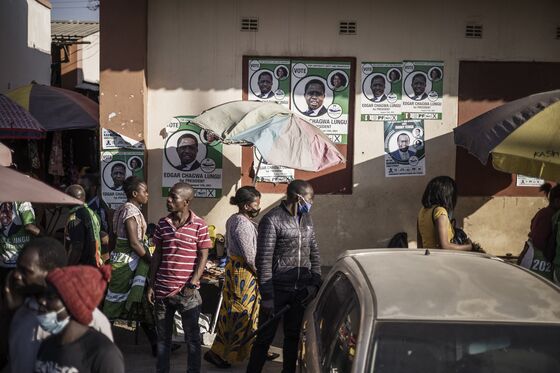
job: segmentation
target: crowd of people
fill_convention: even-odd
[[[283,327],[283,372],[295,372],[300,329],[305,308],[318,292],[322,282],[319,250],[310,213],[315,195],[310,183],[296,179],[288,185],[285,198],[257,221],[260,211],[260,193],[255,187],[240,187],[230,201],[238,210],[226,221],[226,249],[228,258],[224,271],[223,301],[217,319],[216,337],[209,351],[202,356],[199,320],[202,298],[199,289],[212,244],[207,223],[190,208],[195,194],[190,184],[177,183],[170,189],[166,202],[168,213],[150,230],[142,211],[149,200],[147,183],[135,176],[126,177],[121,186],[128,200],[115,211],[110,210],[98,197],[95,180],[85,175],[78,184],[69,186],[65,192],[84,203],[70,209],[64,231],[64,242],[45,236],[35,223],[33,209],[28,202],[0,203],[0,219],[4,234],[0,236],[2,303],[0,309],[2,363],[8,372],[124,372],[124,357],[113,341],[111,323],[118,319],[138,321],[152,347],[157,372],[170,372],[170,354],[177,346],[172,343],[175,313],[180,315],[185,336],[188,372],[200,372],[202,358],[219,368],[229,368],[231,364],[248,361],[247,372],[262,372],[265,362],[279,356],[268,352],[281,320]],[[481,247],[462,235],[453,218],[457,200],[457,189],[453,178],[439,175],[426,185],[417,219],[417,247],[449,250],[480,251]],[[560,257],[556,258],[560,219],[560,185],[545,189],[550,204],[533,218],[526,247],[520,258],[525,266],[549,279],[554,279],[554,268],[560,268]]]
[[[199,289],[212,243],[207,223],[190,208],[195,192],[189,184],[177,183],[170,190],[167,199],[168,215],[160,219],[148,240],[148,226],[141,210],[148,202],[147,184],[135,175],[126,178],[121,186],[128,200],[113,212],[99,199],[95,181],[86,174],[77,184],[67,187],[66,193],[84,203],[69,209],[62,242],[47,236],[35,223],[32,205],[26,202],[13,202],[2,216],[3,229],[9,217],[17,227],[17,237],[2,241],[2,336],[2,362],[7,372],[124,372],[124,358],[113,340],[111,325],[117,319],[138,320],[152,347],[157,372],[170,372],[170,352],[177,347],[172,342],[174,314],[180,314],[187,347],[188,372],[200,372],[202,358],[199,319],[202,300]],[[255,219],[260,213],[260,193],[253,187],[240,187],[230,201],[239,211],[228,219],[226,236],[228,259],[224,273],[223,301],[218,320],[216,338],[204,358],[220,368],[249,359],[248,372],[261,372],[266,361],[279,356],[268,351],[280,320],[274,314],[287,305],[292,308],[282,315],[284,323],[284,371],[295,371],[299,334],[304,309],[309,299],[317,293],[321,283],[320,258],[312,222],[309,214],[313,201],[313,189],[307,181],[296,180],[289,184],[286,199],[266,214],[257,226]],[[267,320],[270,324],[253,338],[254,331]]]

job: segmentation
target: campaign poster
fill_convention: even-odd
[[[253,172],[256,173],[256,181],[259,182],[282,183],[289,183],[295,179],[295,173],[294,169],[286,167],[267,164],[261,156],[256,147],[253,147],[253,160],[254,158],[253,167]]]
[[[361,121],[395,121],[401,119],[402,107],[402,62],[390,63],[362,62],[362,72]]]
[[[123,183],[126,178],[134,175],[144,180],[144,154],[143,150],[116,149],[104,150],[101,153],[101,170],[102,198],[113,210],[126,202],[126,196],[123,190]]]
[[[385,168],[385,176],[389,177],[425,175],[425,153],[424,130],[424,123],[420,120],[411,120],[409,121],[384,121],[384,128]]]
[[[425,61],[403,61],[402,96],[402,110],[406,119],[414,119],[435,120],[442,119],[443,89],[444,67],[443,62]]]
[[[292,60],[291,68],[292,74],[291,78],[292,84],[292,111],[301,113],[303,117],[322,131],[335,143],[348,144],[349,98],[349,91],[351,67],[350,63],[332,61],[328,62],[296,60]]]
[[[222,144],[218,137],[211,132],[190,123],[191,116],[179,116],[172,119],[165,129],[166,134],[163,153],[162,178],[162,196],[166,197],[171,187],[177,182],[185,182],[191,185],[195,190],[195,198],[219,198],[222,194]]]
[[[102,128],[102,149],[106,150],[113,149],[119,149],[123,148],[134,149],[144,149],[144,143],[141,141],[137,141],[126,136],[105,128]]]
[[[252,100],[278,102],[284,106],[289,108],[290,102],[290,60],[281,60],[249,59],[248,90],[248,99]]]

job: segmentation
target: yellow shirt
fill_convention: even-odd
[[[418,227],[419,233],[422,239],[423,247],[426,248],[440,248],[439,242],[435,226],[435,222],[440,216],[445,215],[447,222],[447,227],[448,239],[450,243],[454,235],[454,231],[445,208],[440,206],[436,206],[429,208],[423,208],[419,211],[418,218]]]

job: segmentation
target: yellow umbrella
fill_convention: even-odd
[[[536,177],[548,180],[560,180],[560,102],[556,102],[545,109],[530,119],[514,131],[492,150],[492,161],[495,168],[502,171]]]
[[[454,140],[457,145],[465,148],[471,154],[479,159],[483,164],[487,164],[490,154],[495,168],[501,171],[551,180],[560,181],[560,89],[552,91],[538,93],[512,101],[486,112],[454,129]]]

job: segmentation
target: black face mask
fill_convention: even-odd
[[[254,218],[258,216],[260,212],[261,209],[256,209],[258,210],[249,210],[247,211],[247,215],[252,218]]]

